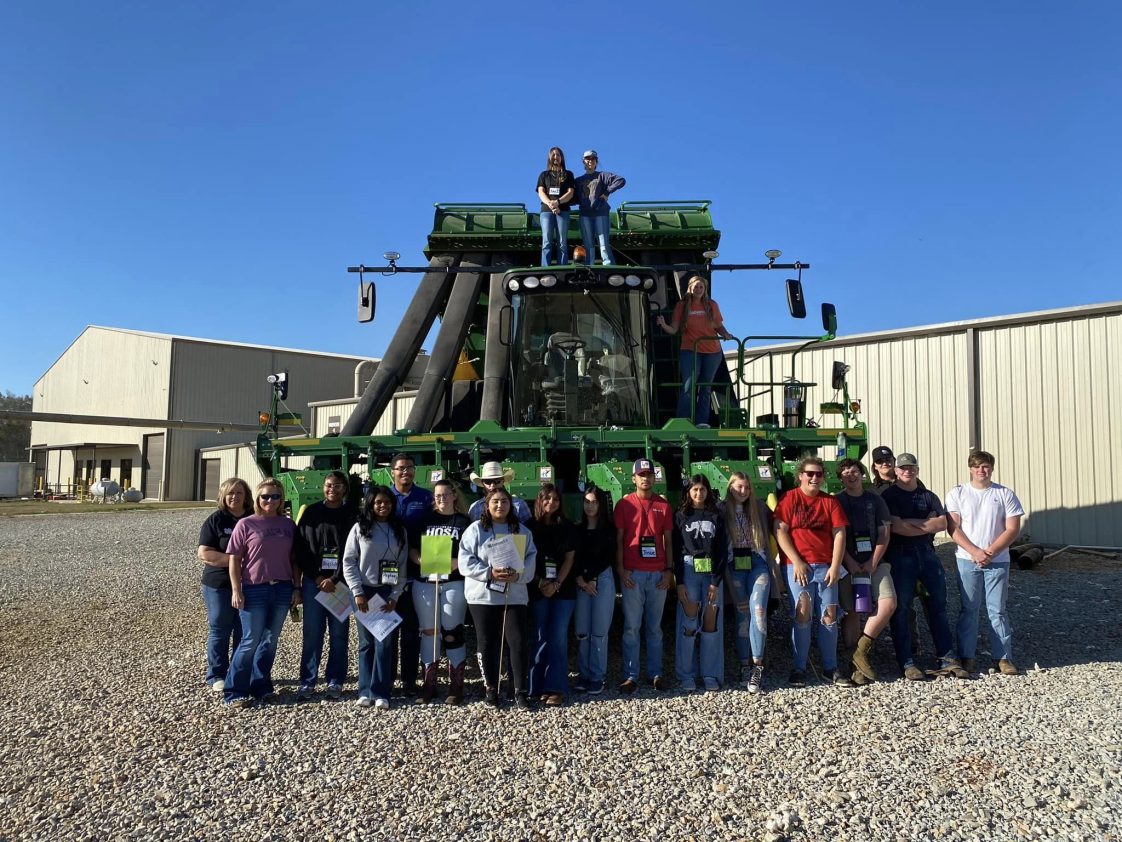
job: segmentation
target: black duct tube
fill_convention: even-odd
[[[474,309],[478,301],[484,278],[483,273],[456,274],[448,302],[441,319],[441,325],[417,396],[405,424],[405,428],[418,432],[429,432],[444,401],[448,385],[457,366]],[[470,254],[462,256],[460,268],[475,268],[487,265],[487,254]]]
[[[410,369],[431,326],[448,295],[456,275],[442,270],[458,261],[458,255],[432,257],[428,266],[442,269],[425,273],[414,297],[363,395],[341,431],[341,436],[362,436],[370,434]]]
[[[499,271],[490,275],[489,292],[488,323],[486,332],[484,378],[481,413],[481,420],[491,420],[501,424],[506,403],[509,362],[509,347],[500,343],[500,333],[502,308],[507,303],[503,285],[504,271]]]

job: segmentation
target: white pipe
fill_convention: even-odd
[[[1081,550],[1093,550],[1113,552],[1115,553],[1122,552],[1122,548],[1109,546],[1085,545],[1068,545],[1058,550],[1043,556],[1042,561],[1046,561],[1070,549]]]
[[[361,361],[356,365],[354,375],[354,398],[360,398],[362,393],[361,382],[361,372],[363,367],[367,365],[372,365],[377,366],[379,360],[369,359]]]

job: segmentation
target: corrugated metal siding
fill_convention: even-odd
[[[822,384],[808,395],[811,408],[834,397],[829,387],[830,365],[835,358],[849,364],[850,397],[860,399],[873,446],[887,443],[895,452],[910,451],[919,456],[922,480],[943,498],[950,488],[969,479],[966,461],[972,446],[990,450],[998,460],[994,479],[1014,489],[1026,508],[1025,531],[1035,540],[1047,543],[1122,546],[1122,363],[1122,314],[1115,305],[1102,305],[1087,315],[1071,309],[1049,321],[1048,314],[1028,314],[1022,323],[1005,316],[992,326],[981,321],[908,332],[904,335],[871,335],[809,349],[799,354],[795,377]],[[978,442],[973,440],[969,372],[976,342]],[[776,380],[791,374],[791,350],[785,346],[775,346]],[[767,380],[766,365],[761,359],[749,368],[750,379]],[[765,398],[751,408],[752,416],[770,411]],[[775,389],[776,407],[781,414],[782,390]],[[1105,470],[1088,472],[1092,463]]]
[[[340,427],[345,423],[357,404],[357,399],[313,408],[313,418],[312,435],[316,437],[322,437],[327,435],[329,431],[329,418],[337,416],[340,420]]]
[[[1038,541],[1122,547],[1122,371],[1122,314],[1079,319],[979,330],[979,394],[982,448],[993,452],[997,460],[995,480],[1014,488],[1028,512],[1024,528]]]
[[[310,428],[312,413],[307,403],[328,400],[353,391],[354,369],[360,358],[336,358],[278,350],[221,345],[174,339],[171,418],[179,418],[254,423],[260,411],[268,408],[270,396],[265,378],[271,373],[287,369],[289,373],[289,395],[286,402],[290,410],[302,414],[305,428]],[[197,451],[203,447],[222,444],[233,436],[245,439],[245,434],[176,430],[169,437],[168,473],[165,478],[166,496],[170,499],[190,499],[197,494]]]

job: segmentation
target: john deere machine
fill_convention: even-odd
[[[860,458],[867,448],[866,428],[849,398],[843,363],[822,374],[827,385],[795,381],[793,372],[779,372],[768,355],[752,349],[761,339],[802,341],[801,348],[833,340],[837,329],[834,306],[822,304],[822,334],[806,336],[748,335],[724,346],[732,362],[717,372],[708,418],[674,417],[682,382],[678,361],[678,339],[656,327],[657,315],[669,316],[694,273],[709,281],[717,272],[760,275],[774,287],[755,284],[722,296],[727,308],[738,295],[760,299],[785,287],[791,317],[806,317],[801,278],[809,263],[778,263],[779,252],[766,252],[766,264],[716,264],[720,232],[714,228],[708,201],[625,202],[612,215],[611,241],[618,265],[590,265],[588,261],[539,267],[541,237],[538,216],[519,204],[438,204],[425,251],[427,267],[398,266],[399,254],[387,252],[384,265],[349,267],[359,278],[359,321],[375,319],[376,279],[395,283],[421,275],[417,290],[363,395],[339,434],[317,438],[279,438],[277,398],[285,383],[275,383],[272,411],[256,443],[261,469],[281,479],[294,510],[319,498],[325,473],[338,468],[371,482],[389,484],[388,462],[394,453],[409,453],[417,463],[417,482],[427,487],[444,476],[467,485],[469,472],[494,459],[515,470],[512,492],[532,499],[543,482],[557,483],[573,512],[579,512],[578,492],[593,482],[617,499],[629,491],[632,461],[645,456],[656,464],[657,490],[675,500],[689,475],[702,473],[720,490],[734,471],[746,472],[762,498],[794,484],[794,467],[805,454],[818,454],[830,464],[845,456]],[[427,368],[404,427],[389,435],[371,435],[439,316],[440,325]],[[817,391],[821,416],[837,421],[835,426],[815,426],[805,408]],[[310,456],[311,468],[285,471],[286,456]],[[568,242],[581,242],[575,213]]]

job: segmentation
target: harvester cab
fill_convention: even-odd
[[[786,292],[789,311],[795,319],[807,315],[801,276],[809,263],[778,263],[779,251],[766,252],[766,264],[716,264],[720,233],[713,227],[708,201],[625,203],[612,214],[612,242],[618,265],[535,266],[542,239],[537,216],[522,205],[439,205],[426,251],[428,266],[398,266],[398,253],[385,254],[386,265],[349,267],[359,278],[359,321],[375,319],[375,279],[398,281],[419,273],[419,285],[366,389],[337,437],[279,439],[275,429],[265,429],[257,442],[261,468],[282,477],[291,456],[312,464],[285,486],[313,490],[320,475],[337,468],[377,482],[393,453],[408,452],[419,467],[417,483],[432,477],[452,477],[470,494],[468,475],[489,460],[516,471],[511,490],[531,499],[544,481],[558,485],[571,514],[580,515],[580,492],[593,482],[617,499],[631,489],[630,466],[637,457],[656,464],[656,489],[676,499],[685,478],[701,472],[720,490],[734,471],[746,473],[763,499],[793,486],[796,461],[806,454],[820,454],[831,464],[844,456],[859,458],[866,450],[866,430],[849,398],[845,364],[837,363],[827,375],[834,399],[820,405],[819,417],[836,416],[837,426],[820,427],[807,411],[816,383],[795,377],[800,352],[834,338],[837,326],[833,305],[822,305],[823,335],[747,335],[726,348],[726,361],[708,385],[712,398],[707,417],[675,418],[683,377],[679,370],[678,340],[657,327],[657,317],[670,315],[694,274],[709,283],[716,273],[787,270]],[[438,316],[441,324],[405,423],[391,435],[371,435],[375,425],[396,395]],[[789,341],[785,356],[757,348],[762,341]],[[569,242],[580,241],[575,216]]]

